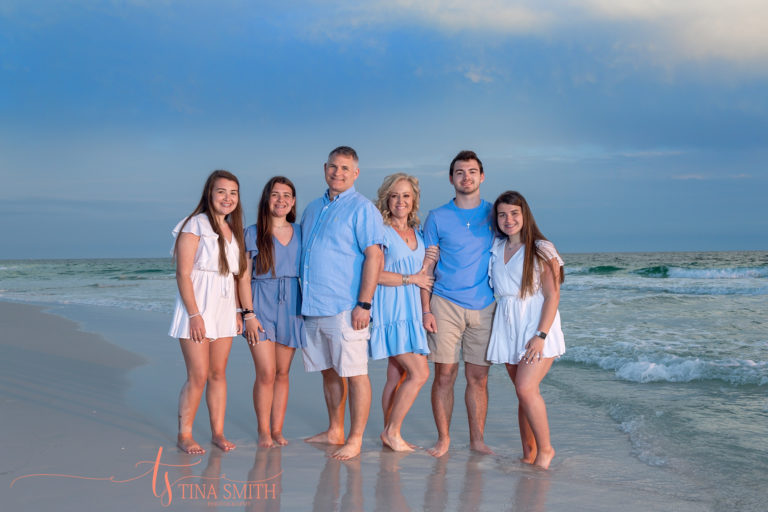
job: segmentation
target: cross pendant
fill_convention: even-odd
[[[467,228],[470,228],[470,223],[468,220],[466,224]]]

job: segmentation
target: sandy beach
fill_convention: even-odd
[[[256,446],[256,424],[251,402],[252,362],[243,340],[235,340],[228,370],[229,393],[226,433],[238,446],[234,452],[224,453],[210,445],[205,404],[200,405],[194,433],[208,451],[204,456],[187,456],[175,448],[176,401],[185,373],[177,341],[165,336],[169,319],[166,314],[87,306],[40,306],[0,302],[1,345],[0,378],[2,429],[0,436],[0,503],[6,511],[53,509],[62,511],[103,510],[200,510],[213,508],[256,510],[489,510],[563,511],[664,510],[689,511],[713,510],[705,489],[695,492],[695,484],[678,478],[672,471],[651,467],[631,456],[631,443],[608,417],[597,417],[587,408],[563,396],[565,389],[543,381],[557,456],[549,472],[519,463],[515,396],[503,370],[490,372],[490,405],[486,439],[497,455],[480,457],[469,452],[462,379],[457,384],[450,454],[437,460],[422,450],[403,455],[383,449],[377,438],[383,421],[378,401],[384,379],[385,361],[370,363],[374,400],[361,456],[346,463],[327,458],[327,447],[306,444],[302,439],[325,428],[326,418],[319,374],[305,374],[299,357],[294,362],[285,433],[289,446],[260,451]],[[435,435],[427,383],[402,429],[407,440],[423,447],[431,446]],[[555,365],[551,375],[573,370]]]

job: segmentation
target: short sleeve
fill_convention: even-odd
[[[430,212],[427,217],[423,227],[424,239],[425,246],[428,247],[436,245],[439,245],[439,240],[436,222],[434,213]]]
[[[557,259],[560,265],[560,266],[564,266],[564,262],[557,251],[555,247],[552,243],[547,240],[542,240],[540,239],[535,242],[538,253],[544,255],[546,261],[550,261],[553,259]]]
[[[256,225],[251,225],[245,229],[244,234],[244,238],[245,250],[247,254],[249,259],[253,259],[258,254],[257,237],[257,232]]]
[[[385,239],[383,220],[381,214],[375,206],[366,199],[363,206],[359,211],[355,225],[355,231],[358,247],[361,252],[365,252],[367,248],[373,245],[380,245],[387,246]]]
[[[206,215],[204,214],[200,214],[187,218],[180,221],[173,230],[172,233],[174,238],[178,237],[179,232],[190,233],[200,237],[202,236],[218,238],[218,235],[214,232]]]

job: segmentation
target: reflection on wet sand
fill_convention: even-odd
[[[543,512],[546,510],[546,503],[547,495],[551,482],[549,473],[544,471],[535,471],[541,474],[531,475],[523,475],[519,476],[512,504],[508,510],[512,511]]]
[[[362,486],[362,477],[360,465],[360,457],[345,461],[341,461],[330,457],[333,452],[337,450],[338,446],[309,443],[308,444],[326,453],[326,462],[320,474],[313,502],[313,511],[320,512],[336,511],[347,512],[364,511],[364,504]],[[346,468],[347,476],[345,490],[342,497],[341,492],[341,466]]]
[[[252,467],[248,474],[248,481],[252,482],[268,480],[270,485],[274,484],[274,491],[272,494],[273,499],[263,499],[251,500],[248,504],[246,510],[250,512],[262,512],[279,511],[281,506],[281,502],[280,498],[282,494],[281,479],[282,481],[282,449],[278,447],[270,448],[266,448],[258,447],[254,458],[254,462]]]
[[[411,454],[407,452],[395,452],[385,447],[380,453],[379,458],[380,462],[375,491],[375,497],[376,501],[375,506],[375,511],[389,511],[398,512],[411,510],[402,491],[400,473],[400,461],[404,458]]]
[[[424,511],[432,511],[441,512],[445,510],[448,501],[447,478],[447,468],[450,457],[450,452],[436,459],[435,457],[433,469],[427,480],[424,498]]]

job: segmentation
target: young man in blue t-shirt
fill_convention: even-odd
[[[430,357],[434,363],[434,378],[431,397],[433,412],[438,433],[438,441],[428,452],[437,457],[446,453],[450,445],[450,423],[453,409],[455,380],[458,374],[460,351],[465,364],[466,389],[465,396],[469,423],[470,449],[487,454],[493,453],[484,442],[484,429],[488,404],[487,379],[490,363],[486,357],[495,307],[493,292],[489,284],[488,265],[494,236],[493,223],[491,217],[492,205],[481,199],[479,188],[485,177],[481,161],[473,151],[462,151],[452,160],[449,171],[449,181],[454,186],[456,197],[446,204],[430,212],[424,224],[425,245],[439,247],[439,257],[435,269],[435,281],[432,294],[422,290],[423,324],[428,333]]]

